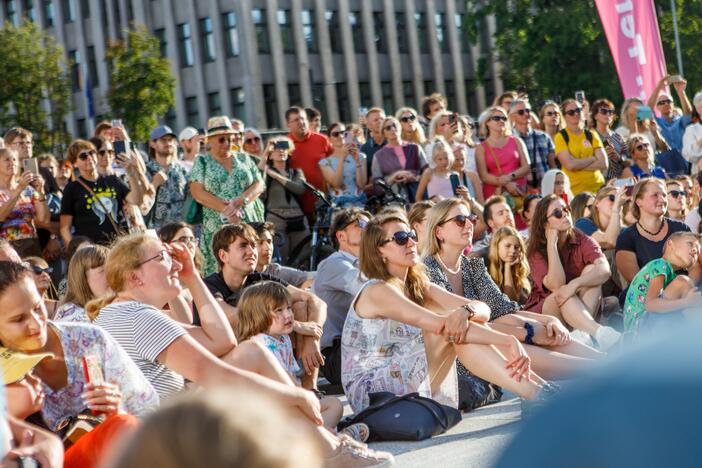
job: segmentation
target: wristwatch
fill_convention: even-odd
[[[243,205],[248,205],[249,203],[249,198],[245,196],[242,197]]]
[[[471,305],[467,303],[460,306],[464,309],[469,313],[469,317],[468,318],[469,320],[473,318],[476,312],[475,311],[471,306]]]
[[[529,323],[525,321],[524,326],[524,327],[527,331],[527,333],[524,340],[524,343],[529,344],[534,344],[533,339],[532,339],[534,335],[534,330],[533,326]]]

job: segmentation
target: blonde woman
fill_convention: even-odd
[[[633,133],[627,141],[628,151],[631,156],[633,164],[628,167],[624,168],[621,174],[622,178],[635,178],[639,179],[649,177],[655,177],[661,179],[666,179],[667,175],[664,168],[655,165],[655,160],[653,148],[649,140],[644,134],[638,133]]]
[[[424,131],[419,123],[417,111],[409,107],[402,107],[396,112],[395,117],[401,124],[402,129],[401,134],[402,139],[405,141],[417,144],[423,146],[426,142]]]
[[[505,293],[509,299],[519,304],[524,304],[528,298],[531,288],[529,277],[530,270],[525,254],[526,249],[522,238],[513,227],[504,226],[498,229],[492,236],[488,258],[490,276],[501,291]]]
[[[542,130],[548,134],[553,140],[557,133],[565,127],[559,106],[553,101],[547,101],[541,108],[539,115],[542,125]]]

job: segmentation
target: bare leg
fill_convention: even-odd
[[[597,359],[602,358],[604,354],[593,348],[577,341],[573,340],[565,346],[544,347],[545,349],[549,349],[556,352],[572,356],[590,359]]]
[[[531,363],[533,371],[540,376],[548,380],[553,380],[562,379],[586,370],[592,366],[594,360],[563,354],[551,349],[525,344],[524,346],[531,359]]]
[[[295,321],[304,322],[309,320],[306,302],[299,301],[294,303],[292,307]],[[319,369],[315,368],[311,374],[304,373],[301,378],[301,384],[303,388],[310,389],[317,389],[317,381],[319,373]],[[303,346],[303,341],[305,337],[296,333],[292,333],[291,338],[293,341],[297,356]]]
[[[559,307],[552,293],[544,303],[542,313],[558,317],[562,315],[562,322],[575,329],[581,330],[593,336],[600,326],[592,317],[587,307],[577,295],[570,298],[561,306]]]
[[[597,315],[601,312],[602,296],[602,289],[598,286],[599,287],[585,288],[578,292],[578,296],[581,300],[590,313],[593,318],[597,318]]]
[[[336,434],[336,426],[343,414],[343,407],[339,399],[335,397],[325,396],[320,401],[322,417],[324,421],[324,426]]]

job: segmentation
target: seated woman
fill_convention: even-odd
[[[589,217],[591,213],[591,208],[594,201],[594,195],[589,192],[582,192],[573,197],[573,198],[570,202],[570,207],[573,220],[578,220],[582,218]]]
[[[342,381],[346,395],[355,413],[368,406],[370,392],[387,391],[400,395],[416,392],[454,406],[458,406],[458,390],[454,363],[457,357],[474,374],[528,399],[537,399],[544,388],[550,388],[543,379],[531,371],[531,360],[516,337],[494,331],[484,325],[491,313],[484,303],[457,296],[430,282],[424,272],[417,251],[416,235],[403,214],[392,213],[376,217],[368,223],[361,239],[360,270],[369,279],[353,301],[348,313],[342,335]]]
[[[588,236],[573,228],[568,205],[555,195],[551,194],[544,197],[536,207],[527,250],[527,256],[531,270],[532,290],[524,308],[532,311],[559,318],[572,328],[579,331],[576,335],[579,341],[588,342],[591,335],[596,340],[601,350],[607,350],[619,342],[620,334],[615,329],[598,324],[594,318],[599,314],[602,297],[601,287],[610,277],[610,268],[598,244]]]
[[[17,402],[23,399],[9,399],[9,409],[12,414],[24,418],[40,409],[42,420],[49,429],[57,431],[62,420],[90,410],[103,414],[108,418],[87,436],[103,443],[98,447],[88,447],[72,457],[70,449],[66,454],[66,466],[93,466],[99,459],[98,454],[116,439],[108,435],[119,428],[134,428],[135,422],[131,415],[139,416],[158,407],[159,399],[153,388],[126,353],[104,330],[87,324],[52,322],[48,320],[45,307],[29,271],[21,265],[9,262],[0,262],[0,343],[10,350],[44,357],[35,367],[32,376],[24,380],[39,391],[39,384],[44,395],[43,405],[20,406]],[[104,377],[103,383],[88,383],[84,374],[82,361],[87,355],[94,358]],[[90,463],[85,458],[92,456]]]
[[[453,153],[445,140],[441,137],[435,137],[431,143],[431,163],[429,168],[423,172],[419,182],[416,199],[419,201],[426,199],[434,199],[435,197],[439,199],[454,197],[454,189],[451,177],[456,177],[459,175],[452,169],[453,163]]]
[[[44,301],[48,316],[52,319],[55,315],[57,307],[57,296],[56,289],[52,283],[50,274],[54,271],[43,258],[31,256],[23,259],[28,265],[33,274],[32,275],[38,290]]]
[[[106,262],[106,275],[112,294],[88,305],[88,316],[97,316],[93,323],[102,327],[120,343],[161,396],[167,397],[183,389],[185,379],[205,388],[228,384],[244,387],[273,397],[286,407],[295,408],[291,411],[298,423],[314,427],[313,435],[328,460],[377,459],[393,457],[381,452],[374,452],[363,446],[353,445],[321,428],[320,404],[314,393],[290,385],[289,378],[273,356],[262,348],[250,348],[251,353],[232,353],[237,341],[220,307],[195,270],[192,258],[182,245],[173,245],[170,251],[157,239],[146,235],[133,235],[120,238],[112,248]],[[202,328],[177,323],[158,310],[180,293],[181,283],[189,289],[200,314]],[[237,365],[242,363],[248,366],[246,370]]]
[[[67,288],[65,296],[60,301],[54,320],[91,323],[85,311],[85,307],[90,301],[106,294],[109,290],[106,279],[104,266],[109,251],[106,247],[97,245],[90,245],[77,251],[69,263],[67,278]]]
[[[196,269],[201,275],[202,259],[202,254],[198,247],[200,241],[195,237],[194,230],[192,226],[182,221],[173,221],[162,226],[157,232],[158,236],[163,242],[170,243],[178,242],[184,244],[193,258]]]
[[[529,279],[529,265],[526,259],[526,248],[521,235],[512,227],[506,226],[498,229],[493,234],[490,244],[488,260],[488,271],[492,279],[500,290],[512,301],[520,305],[525,303],[531,290],[531,285]]]
[[[551,169],[544,174],[541,184],[541,193],[543,196],[551,194],[555,194],[569,204],[574,197],[571,188],[569,177],[562,171],[558,169]]]
[[[631,156],[633,164],[623,169],[621,174],[621,178],[636,178],[655,177],[661,179],[666,179],[667,175],[664,168],[655,165],[655,160],[653,148],[647,137],[639,133],[634,133],[627,139],[628,151]]]
[[[606,186],[599,190],[590,205],[589,214],[581,217],[572,216],[576,219],[575,227],[587,235],[592,237],[600,246],[601,250],[606,250],[613,249],[622,227],[621,221],[623,200],[623,189],[611,186]]]
[[[426,224],[427,218],[427,212],[436,204],[430,200],[424,200],[413,204],[407,215],[411,229],[415,231],[418,238],[418,242],[421,242]]]

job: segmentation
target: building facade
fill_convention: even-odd
[[[109,41],[120,40],[130,25],[143,24],[160,39],[162,54],[169,59],[177,80],[176,105],[163,119],[176,130],[188,125],[203,127],[209,115],[228,114],[258,128],[285,128],[284,110],[291,105],[320,108],[325,123],[338,120],[356,121],[360,107],[380,106],[392,113],[402,105],[418,106],[421,97],[437,90],[447,96],[450,109],[474,115],[503,90],[492,49],[493,18],[477,25],[481,35],[477,45],[471,44],[465,31],[465,0],[1,0],[0,20],[17,24],[25,16],[54,35],[66,51],[74,81],[73,110],[66,124],[73,135],[86,135],[91,132],[85,86],[91,86],[96,121],[111,114],[105,97],[109,86],[109,69],[104,57]],[[487,62],[487,78],[475,80],[480,58]]]

